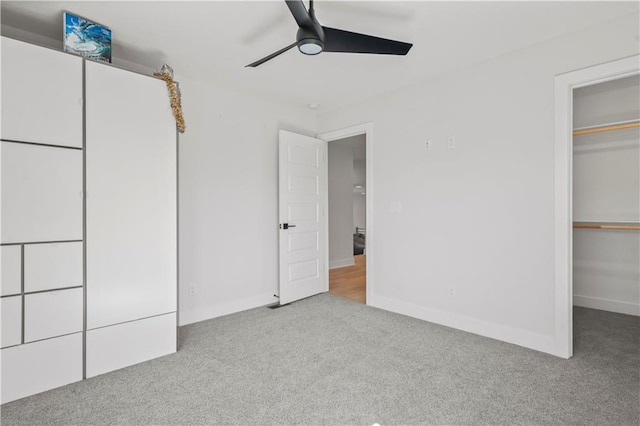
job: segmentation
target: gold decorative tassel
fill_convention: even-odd
[[[182,110],[181,101],[181,97],[179,92],[173,79],[173,73],[170,67],[165,64],[160,72],[155,72],[154,75],[163,79],[167,86],[169,93],[171,106],[178,130],[182,133],[184,133],[186,126]]]

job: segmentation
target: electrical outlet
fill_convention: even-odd
[[[454,298],[456,297],[456,287],[454,286],[449,286],[448,289],[448,293],[449,297]]]
[[[197,293],[197,289],[195,284],[191,284],[189,288],[189,294],[191,295],[195,295]]]
[[[454,136],[450,136],[448,139],[448,149],[455,149],[456,147],[456,141]]]
[[[432,147],[432,141],[430,139],[426,139],[424,147],[425,151],[431,151]]]

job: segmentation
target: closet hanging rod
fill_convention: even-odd
[[[626,225],[618,224],[610,224],[588,223],[574,223],[572,228],[581,229],[592,229],[615,230],[640,230],[640,224],[630,224]]]
[[[629,120],[599,125],[583,127],[574,129],[573,134],[574,136],[597,133],[630,128],[640,127],[640,119],[635,119],[633,120]]]

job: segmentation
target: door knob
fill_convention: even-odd
[[[289,223],[285,223],[280,226],[282,230],[283,229],[286,230],[290,228],[296,227],[296,225],[288,224]]]

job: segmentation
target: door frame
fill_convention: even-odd
[[[374,287],[374,271],[372,266],[375,253],[374,238],[374,217],[373,212],[374,190],[373,167],[373,121],[360,124],[327,132],[320,133],[316,137],[328,143],[345,138],[364,134],[366,142],[366,214],[366,292],[366,304],[369,305],[372,298]],[[329,273],[328,262],[329,258],[328,249],[329,231],[328,218],[328,214],[324,214],[325,228],[325,256],[326,260],[324,269],[326,286],[326,291],[329,291]],[[325,212],[328,212],[328,197],[325,197]]]
[[[567,359],[573,356],[573,245],[573,133],[573,90],[579,88],[593,85],[634,75],[640,74],[640,54],[563,74],[555,75],[555,125],[554,134],[555,138],[554,155],[554,254],[555,354]]]

